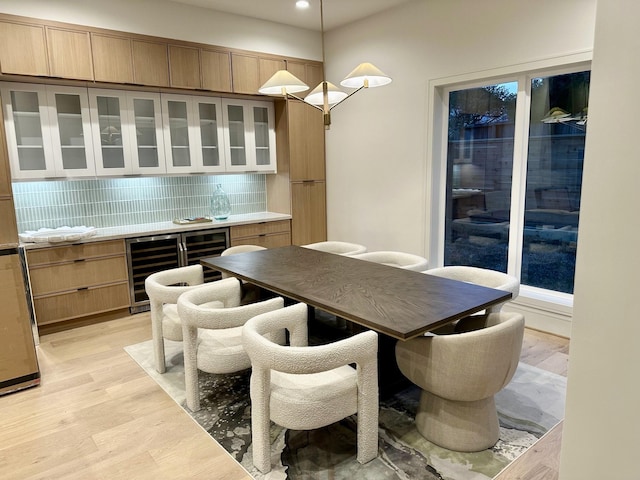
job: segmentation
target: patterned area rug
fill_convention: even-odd
[[[151,340],[124,348],[136,362],[255,478],[261,480],[318,480],[322,479],[367,480],[408,479],[435,480],[486,480],[494,477],[564,417],[566,378],[521,363],[512,381],[496,398],[500,422],[500,439],[494,448],[475,453],[459,453],[441,448],[425,440],[417,431],[413,422],[419,398],[418,388],[410,387],[380,403],[379,457],[363,466],[356,461],[356,418],[351,418],[321,429],[310,431],[293,431],[272,425],[272,471],[265,476],[253,467],[251,449],[249,383],[250,371],[229,375],[215,375],[199,372],[201,411],[193,413],[186,408],[185,399],[183,359],[181,343],[166,341],[167,373],[160,375],[153,369]]]

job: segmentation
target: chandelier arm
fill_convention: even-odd
[[[334,107],[335,107],[339,105],[346,100],[356,93],[365,88],[366,88],[365,85],[362,85],[355,90],[350,93],[344,98],[338,102],[332,105],[329,109],[330,112]]]

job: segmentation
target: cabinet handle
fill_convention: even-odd
[[[78,263],[86,261],[87,260],[83,258],[81,259],[76,259],[75,258],[74,263]]]
[[[308,184],[313,183],[315,183],[315,180],[303,180],[302,183]]]
[[[82,291],[89,290],[89,287],[80,287],[82,288],[78,288],[77,291]]]

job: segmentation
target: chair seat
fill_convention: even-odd
[[[270,401],[271,419],[277,424],[291,429],[302,430],[321,427],[338,421],[357,412],[357,377],[356,370],[346,365],[329,371],[311,374],[291,374],[275,371],[271,371],[271,397]]]
[[[197,368],[202,371],[210,373],[223,374],[236,372],[249,368],[251,365],[250,359],[246,353],[242,345],[242,326],[232,328],[211,330],[207,329],[198,329],[198,335],[197,352],[196,358]],[[202,350],[203,354],[199,354]]]

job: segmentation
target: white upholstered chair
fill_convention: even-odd
[[[519,293],[520,283],[517,277],[498,271],[488,269],[469,266],[445,266],[424,271],[423,273],[460,281],[471,283],[504,291],[511,292],[512,296],[511,300],[515,299]],[[504,303],[492,306],[488,309],[488,313],[495,313],[500,311],[505,302]]]
[[[284,300],[280,297],[240,306],[241,286],[237,278],[228,278],[206,284],[198,289],[187,292],[180,296],[177,306],[182,325],[183,337],[186,401],[188,408],[194,412],[200,410],[200,402],[198,380],[198,370],[210,373],[223,374],[241,371],[251,367],[251,362],[242,345],[242,328],[246,321],[254,316],[284,307]],[[273,340],[284,343],[284,335]]]
[[[228,248],[221,252],[220,256],[225,256],[237,254],[242,253],[262,250],[266,249],[266,247],[255,245],[239,245],[233,246]],[[221,271],[222,278],[229,278],[231,275]]]
[[[425,258],[418,255],[395,251],[374,251],[351,256],[354,258],[401,268],[420,272],[426,270],[428,267],[428,260]]]
[[[368,250],[366,247],[358,244],[340,241],[324,241],[303,245],[302,247],[331,253],[349,256],[364,253]]]
[[[307,305],[300,303],[277,311],[257,316],[247,322],[243,330],[243,344],[251,359],[252,366],[251,387],[251,408],[253,463],[263,473],[270,471],[270,420],[283,427],[298,430],[309,430],[326,426],[357,413],[357,461],[365,463],[378,456],[378,383],[377,360],[377,334],[370,330],[337,342],[319,346],[308,346],[307,321]],[[290,333],[290,346],[277,345],[264,336],[268,333],[286,328]],[[350,367],[355,362],[357,369]]]
[[[494,399],[494,395],[506,386],[512,378],[518,365],[522,344],[524,328],[524,318],[520,313],[491,313],[486,319],[486,325],[480,329],[448,335],[436,335],[420,337],[396,343],[396,359],[401,372],[412,382],[422,389],[416,420],[417,430],[429,441],[447,449],[464,452],[480,451],[492,447],[499,439],[499,423]]]
[[[204,282],[203,266],[199,265],[188,266],[169,269],[151,274],[145,280],[145,290],[149,298],[152,329],[152,337],[156,370],[160,373],[164,373],[166,369],[164,343],[164,339],[176,341],[182,341],[182,326],[177,311],[177,300],[182,293],[201,286]]]

